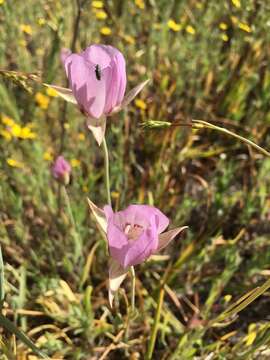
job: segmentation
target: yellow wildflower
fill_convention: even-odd
[[[142,100],[140,99],[136,99],[135,101],[135,105],[142,110],[145,110],[147,107],[146,103]]]
[[[100,32],[101,34],[106,36],[110,35],[112,31],[111,30],[109,27],[102,27],[100,30]]]
[[[53,160],[53,156],[52,151],[53,150],[49,149],[48,150],[44,152],[43,157],[43,159],[47,161],[51,161]]]
[[[232,295],[228,294],[224,296],[224,300],[227,304],[232,298]]]
[[[84,141],[85,139],[85,134],[84,133],[80,133],[78,134],[78,138],[80,141]]]
[[[135,45],[135,40],[132,36],[128,35],[124,35],[124,40],[128,43],[133,45],[134,43]]]
[[[37,94],[36,92],[35,99],[37,103],[41,109],[46,110],[48,108],[49,102],[50,101],[48,97],[45,95],[39,92]]]
[[[45,25],[46,21],[44,18],[38,18],[37,23],[39,23],[37,24],[41,26]]]
[[[103,1],[92,1],[92,7],[98,9],[104,8],[103,7]]]
[[[32,132],[31,128],[28,126],[24,126],[26,127],[22,127],[21,130],[20,135],[19,133],[19,138],[24,139],[33,139],[37,137],[36,133]]]
[[[222,30],[227,30],[228,29],[228,25],[226,23],[222,22],[219,24],[219,28]]]
[[[13,125],[9,127],[9,130],[11,134],[13,137],[17,137],[18,138],[20,136],[21,132],[21,126],[15,123]]]
[[[100,11],[96,11],[95,15],[98,20],[105,20],[107,17],[107,15],[105,11],[101,10]]]
[[[6,125],[7,126],[13,126],[15,123],[15,121],[11,118],[5,115],[2,115],[2,123]]]
[[[50,87],[46,89],[46,94],[51,97],[58,97],[58,95],[57,91],[52,88],[50,88]]]
[[[186,29],[185,29],[187,33],[192,34],[190,35],[194,35],[196,32],[196,31],[191,25],[186,26]]]
[[[0,0],[0,5],[2,5],[3,4],[5,0]]]
[[[181,24],[176,23],[174,20],[170,19],[167,23],[168,27],[172,30],[176,32],[180,31],[182,28]]]
[[[135,2],[136,6],[142,10],[145,8],[145,4],[143,0],[135,0]]]
[[[67,130],[71,129],[70,128],[70,124],[67,122],[64,123],[64,128]]]
[[[10,141],[12,138],[12,137],[9,131],[3,129],[1,130],[0,131],[0,135],[6,139],[6,140]]]
[[[16,160],[12,158],[8,158],[6,161],[9,166],[18,168],[22,168],[24,167],[23,163]]]
[[[241,1],[239,0],[231,0],[232,4],[237,8],[241,8]]]
[[[222,34],[221,37],[221,39],[225,42],[229,41],[229,38],[227,34]]]
[[[29,25],[25,24],[21,24],[20,27],[21,31],[27,34],[28,35],[32,35],[33,31],[32,32],[32,27]]]
[[[251,33],[252,31],[251,27],[247,24],[245,23],[240,22],[238,25],[239,28],[244,31],[248,33]]]
[[[81,163],[80,160],[73,158],[75,159],[71,159],[70,162],[70,163],[73,168],[78,167],[79,167]]]

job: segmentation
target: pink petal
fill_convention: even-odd
[[[90,131],[91,131],[99,146],[100,146],[104,138],[106,129],[106,118],[107,117],[103,116],[98,119],[88,117],[87,120],[87,126]]]
[[[81,54],[88,62],[96,65],[98,64],[102,70],[103,69],[109,67],[111,62],[111,55],[110,51],[107,50],[108,46],[102,45],[98,45],[94,44],[86,48]]]
[[[156,252],[158,252],[164,248],[178,235],[188,228],[188,226],[184,226],[182,227],[176,228],[168,231],[159,235],[159,243]]]
[[[107,231],[107,222],[105,214],[103,210],[99,208],[88,198],[87,200],[91,211],[94,216],[96,221],[98,225],[102,230],[105,234]]]
[[[158,245],[158,231],[157,227],[156,216],[152,215],[149,220],[149,223],[147,227],[139,237],[135,240],[128,240],[127,236],[119,226],[119,219],[116,219],[116,222],[114,216],[109,219],[108,223],[107,236],[109,245],[110,255],[125,269],[131,266],[139,264],[145,260],[157,249]]]
[[[100,118],[104,111],[106,91],[106,80],[111,70],[108,68],[103,70],[101,79],[99,81],[96,77],[95,70],[96,63],[91,63],[86,61],[82,55],[72,54],[66,58],[65,63],[65,67],[66,71],[70,84],[73,94],[82,110],[90,116],[97,119]]]
[[[125,220],[125,222],[132,224],[132,225],[136,223],[144,227],[148,221],[153,216],[155,216],[157,221],[157,225],[158,233],[162,232],[168,227],[169,223],[169,219],[157,208],[153,206],[147,205],[129,205],[126,209],[115,214],[119,214],[122,215]]]
[[[113,259],[110,260],[109,271],[109,301],[111,308],[113,305],[113,301],[115,292],[118,290],[121,284],[127,275],[128,269],[125,269],[118,263]]]
[[[63,65],[65,64],[65,60],[66,60],[68,56],[72,54],[71,50],[66,48],[63,48],[61,51],[60,58]]]
[[[121,105],[121,109],[125,108],[138,94],[145,86],[150,80],[149,79],[138,85],[128,92],[128,93],[124,98]]]

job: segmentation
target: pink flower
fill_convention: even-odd
[[[56,179],[66,185],[68,184],[70,179],[71,167],[69,163],[67,162],[63,156],[58,156],[53,165],[52,169],[52,173],[55,179]]]
[[[185,230],[187,226],[177,228],[164,232],[169,224],[169,219],[158,209],[152,206],[146,205],[130,205],[124,210],[114,213],[110,206],[105,206],[103,210],[99,209],[89,200],[90,208],[94,215],[100,228],[104,231],[107,237],[111,259],[109,273],[109,296],[110,304],[112,305],[114,294],[117,291],[125,277],[130,267],[141,263],[164,248],[179,234]]]
[[[61,55],[61,59],[64,65],[71,89],[67,89],[52,85],[46,85],[53,88],[66,100],[77,104],[82,113],[87,117],[88,128],[92,131],[95,138],[100,146],[104,136],[106,125],[106,117],[121,110],[127,106],[142,89],[147,84],[148,80],[140,84],[133,89],[125,96],[126,84],[126,66],[124,57],[121,52],[112,46],[104,45],[94,45],[88,47],[80,53],[76,54],[67,49],[63,49]]]

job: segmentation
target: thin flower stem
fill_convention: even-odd
[[[73,214],[69,197],[68,193],[65,186],[62,186],[62,188],[66,204],[72,227],[73,231],[74,245],[74,259],[75,263],[77,262],[81,253],[82,246],[82,242],[78,232],[75,220]]]
[[[171,263],[167,268],[164,274],[159,290],[159,294],[155,317],[153,326],[151,330],[151,334],[145,359],[148,360],[152,359],[152,357],[156,341],[159,323],[160,323],[160,318],[164,300],[165,289],[166,283],[173,269],[171,265]]]
[[[270,157],[270,152],[269,152],[250,140],[247,139],[231,131],[224,128],[210,123],[206,121],[200,120],[192,119],[192,123],[194,128],[207,128],[215,130],[226,134],[229,135],[254,148],[261,153],[269,157]]]
[[[134,313],[135,309],[135,284],[136,278],[135,273],[134,266],[131,266],[130,269],[131,276],[132,280],[131,297],[131,313]]]
[[[109,167],[109,157],[107,145],[105,137],[104,138],[102,142],[104,152],[105,164],[105,179],[106,183],[107,199],[109,205],[111,206],[112,202],[111,204],[110,184],[110,180]]]
[[[162,286],[162,287],[160,290],[159,295],[156,312],[155,315],[154,324],[151,333],[151,335],[148,347],[146,356],[146,360],[148,360],[152,359],[152,357],[155,345],[157,335],[158,327],[160,320],[161,312],[164,300],[164,286]]]

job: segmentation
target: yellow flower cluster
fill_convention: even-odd
[[[241,1],[239,0],[231,0],[232,4],[237,8],[241,8]]]
[[[100,33],[103,35],[107,36],[111,34],[112,32],[110,28],[108,27],[103,27],[100,29]]]
[[[32,27],[30,25],[26,24],[21,24],[20,27],[21,31],[26,34],[28,35],[32,35],[33,31],[32,32]]]
[[[136,99],[135,102],[136,107],[140,108],[142,110],[146,110],[147,106],[145,102],[144,101],[140,99]]]
[[[167,23],[167,24],[169,28],[170,29],[176,32],[180,31],[182,29],[182,25],[178,23],[177,23],[172,19],[170,19]]]
[[[50,100],[47,96],[39,92],[35,94],[35,100],[38,105],[42,110],[46,110],[48,108]],[[52,96],[51,94],[50,96]]]
[[[24,166],[25,165],[21,162],[15,159],[11,158],[7,158],[6,161],[9,166],[17,168],[23,168]]]
[[[11,118],[5,115],[2,115],[2,123],[5,127],[2,129],[0,129],[0,135],[9,141],[13,138],[26,139],[35,139],[37,135],[36,134],[36,133],[32,131],[33,124],[29,123],[24,126],[21,126],[18,124]]]
[[[142,10],[145,8],[145,4],[143,0],[135,0],[135,5]]]
[[[173,19],[169,19],[167,23],[167,25],[171,31],[178,32],[182,30],[183,26],[183,25],[174,21]],[[196,33],[196,31],[194,27],[190,25],[188,25],[185,27],[185,31],[190,34],[193,35],[197,34]]]

